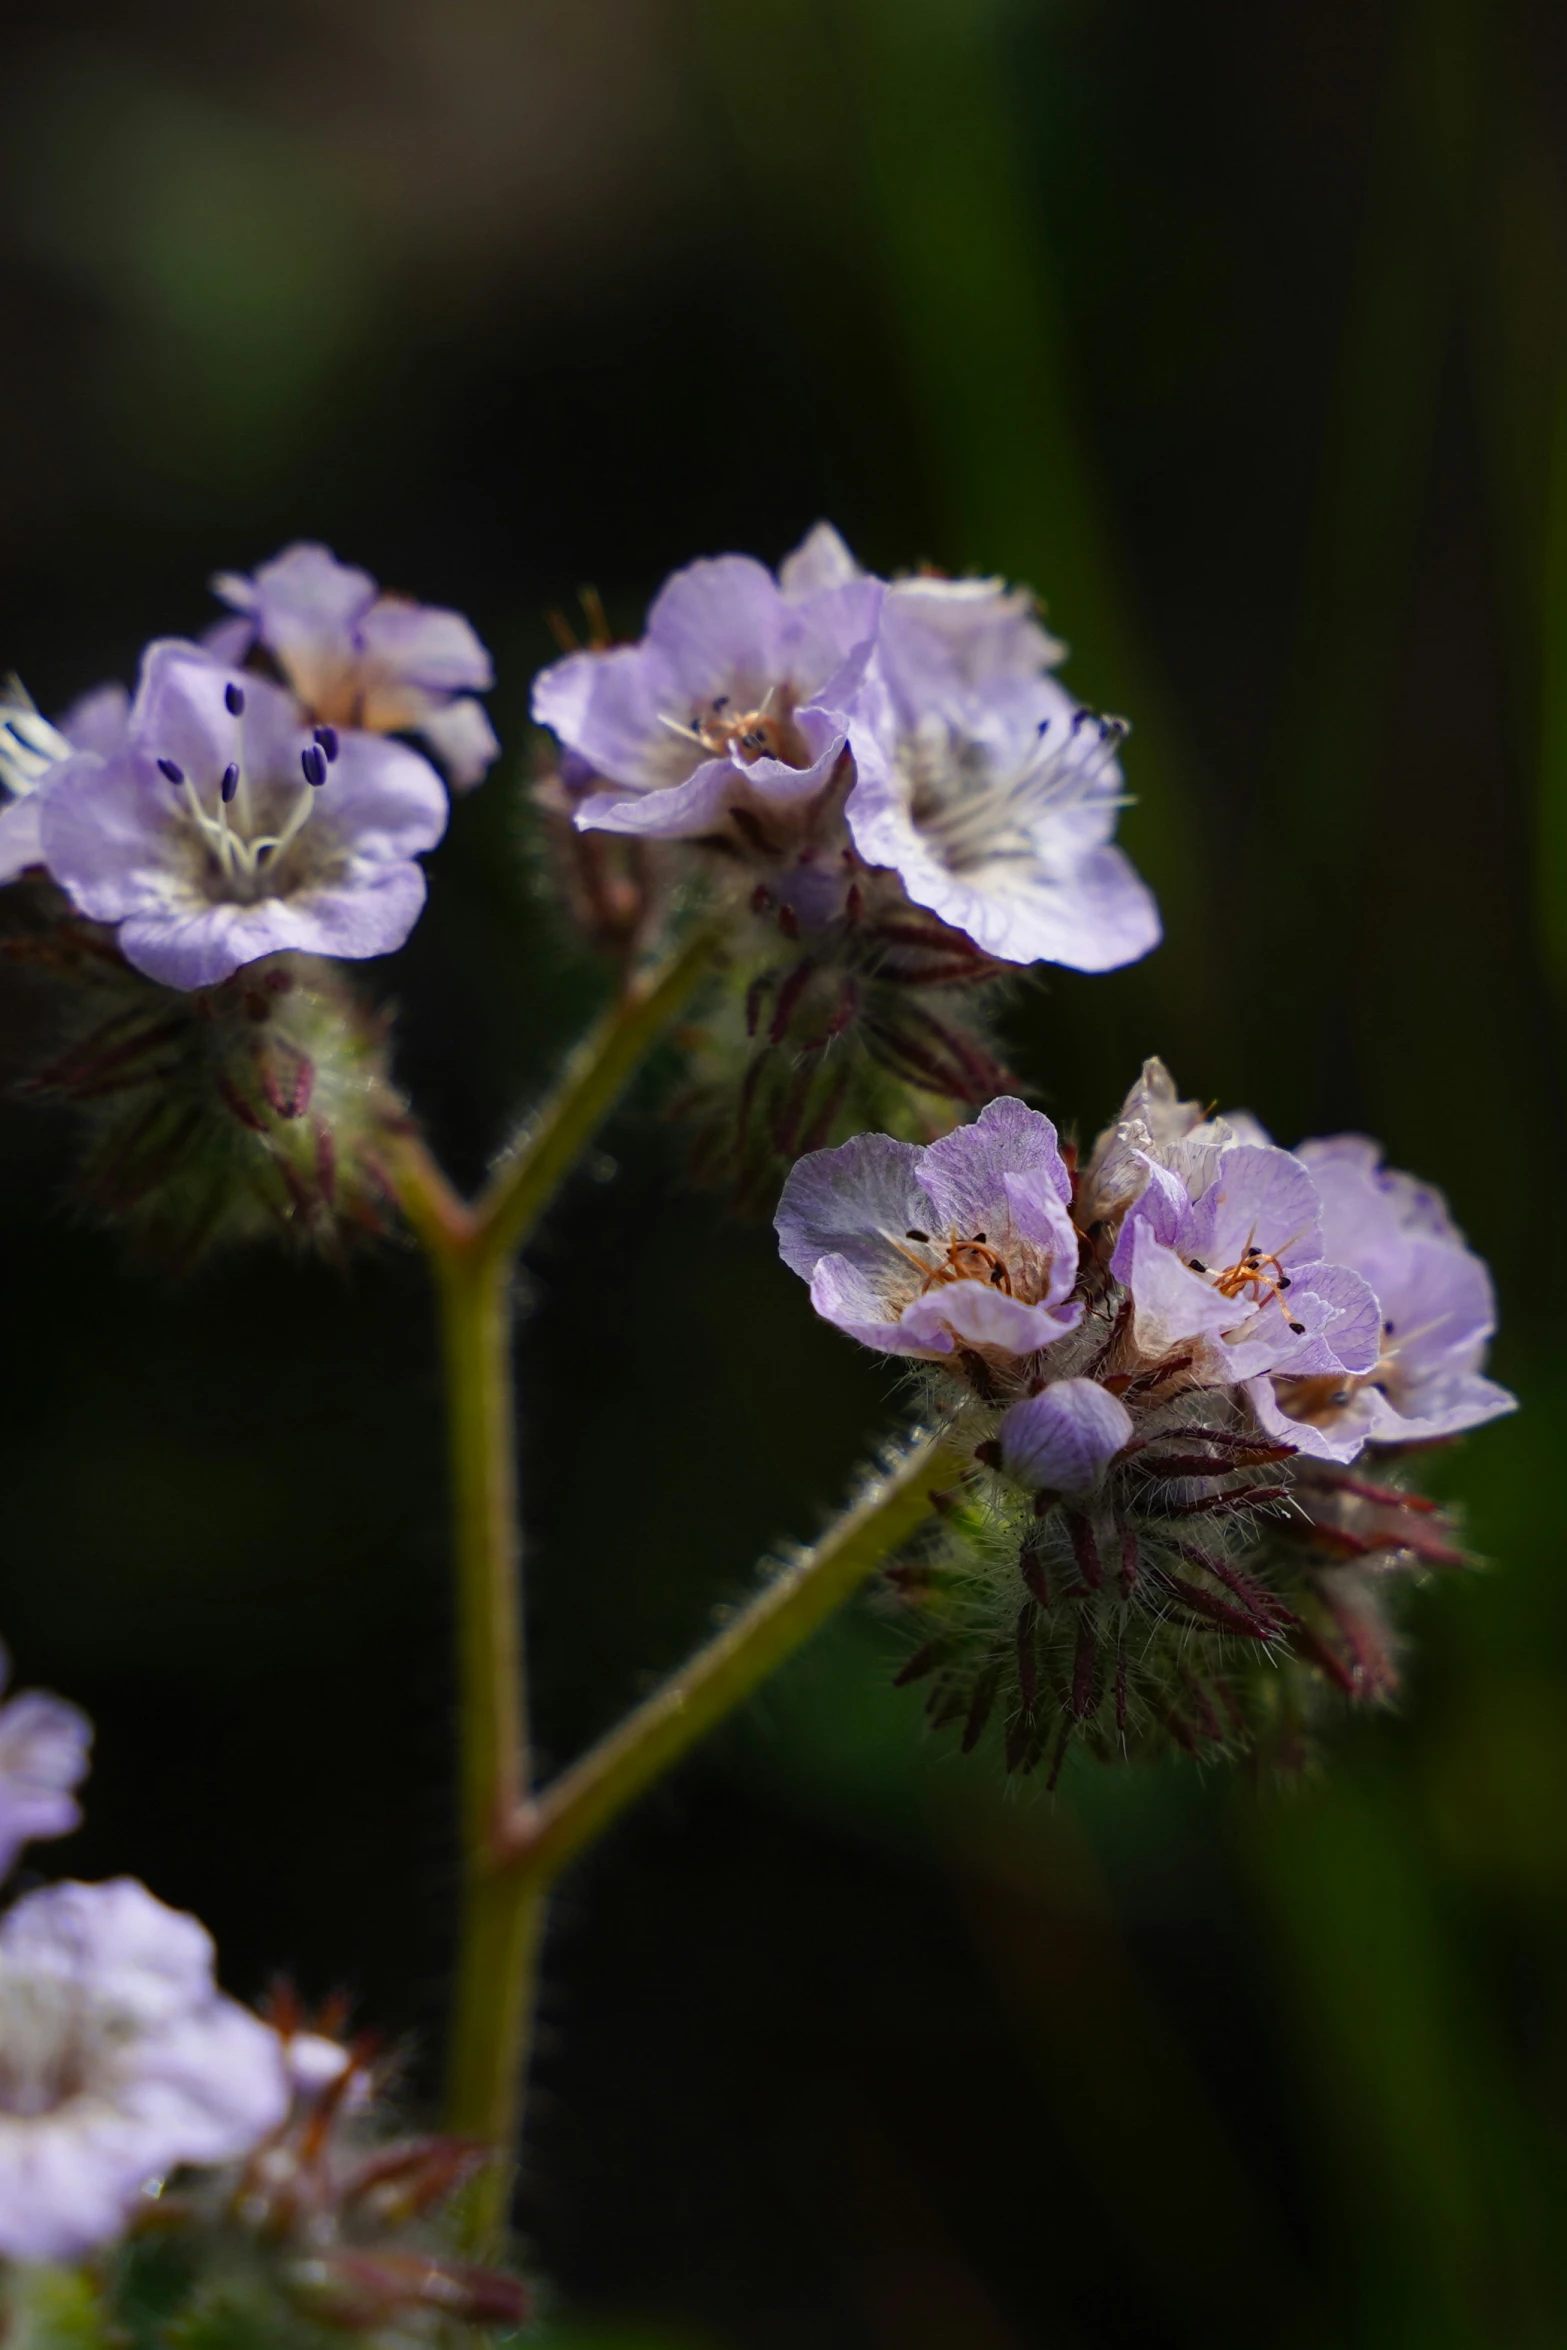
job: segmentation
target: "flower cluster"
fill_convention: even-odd
[[[383,1073],[380,1028],[333,974],[335,964],[385,955],[404,944],[426,900],[421,858],[443,836],[447,790],[426,757],[394,735],[411,729],[439,752],[456,785],[475,783],[497,750],[476,691],[492,682],[488,655],[462,617],[379,594],[367,575],[308,545],[293,547],[249,578],[221,574],[216,588],[238,612],[200,643],[160,638],[145,649],[135,693],[103,686],[51,724],[14,681],[0,695],[0,880],[36,875],[31,929],[24,916],[7,952],[56,979],[53,1019],[63,1035],[34,1088],[90,1107],[87,1195],[109,1212],[135,1217],[178,1253],[275,1223],[308,1239],[331,1238],[343,1221],[379,1222],[378,1137],[402,1115]]]
[[[906,1131],[933,1133],[1006,1083],[982,1029],[983,992],[1005,971],[1042,960],[1100,972],[1142,957],[1160,938],[1154,901],[1111,838],[1124,794],[1118,754],[1126,726],[1078,707],[1051,673],[1063,650],[1040,626],[1029,597],[996,579],[874,578],[862,572],[837,534],[822,523],[774,574],[747,556],[698,561],[672,576],[654,601],[641,643],[575,651],[537,679],[533,710],[562,746],[548,794],[582,832],[683,847],[734,900],[742,923],[728,996],[708,1035],[709,1157],[731,1182],[761,1190],[797,1150],[883,1117]]]
[[[1405,1455],[1513,1408],[1480,1368],[1495,1319],[1488,1276],[1430,1190],[1381,1167],[1376,1145],[1354,1136],[1278,1149],[1250,1119],[1205,1118],[1154,1060],[1081,1168],[1046,1117],[1010,1098],[925,1149],[875,1134],[802,1158],[785,1184],[776,1222],[784,1261],[809,1281],[815,1310],[859,1342],[922,1364],[931,1407],[976,1461],[971,1481],[950,1498],[940,1547],[895,1575],[926,1631],[902,1678],[933,1677],[933,1717],[962,1720],[971,1746],[999,1708],[1009,1769],[1058,1768],[1074,1736],[1108,1754],[1151,1743],[1297,1754],[1312,1682],[1364,1700],[1387,1694],[1397,1680],[1386,1596],[1396,1576],[1462,1559],[1431,1504],[1403,1481]]]
[[[381,2116],[389,2068],[367,2040],[343,2041],[331,2017],[314,2026],[287,1992],[259,2016],[217,1988],[212,1939],[196,1918],[163,1905],[137,1880],[68,1881],[21,1894],[0,1916],[0,2289],[5,2263],[66,2263],[115,2252],[101,2338],[120,2339],[114,2297],[138,2307],[141,2339],[187,2340],[196,2326],[249,2339],[293,2338],[305,2320],[391,2340],[461,2324],[515,2326],[528,2314],[528,2295],[515,2278],[456,2259],[439,2239],[442,2206],[490,2160],[489,2150],[449,2138],[389,2133]],[[30,1841],[67,1834],[80,1823],[74,1791],[86,1771],[91,1727],[74,1706],[27,1691],[0,1705],[0,1878]],[[145,2332],[149,2304],[163,2301],[166,2320],[153,2336]]]

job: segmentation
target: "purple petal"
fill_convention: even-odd
[[[864,576],[845,541],[833,526],[824,520],[817,523],[793,552],[779,565],[778,580],[783,593],[790,598],[804,597],[852,583]]]
[[[245,964],[275,952],[299,951],[346,959],[361,959],[395,951],[407,939],[425,904],[426,882],[420,866],[407,863],[371,866],[341,886],[308,888],[288,897],[264,898],[249,904],[215,904],[194,912],[175,910],[126,917],[119,930],[120,948],[132,966],[166,985],[186,991],[219,983]]]
[[[9,881],[28,869],[46,863],[41,831],[42,791],[35,789],[19,798],[0,804],[0,882]]]
[[[360,643],[371,661],[425,692],[442,696],[488,690],[494,683],[492,658],[467,619],[454,610],[423,605],[392,596],[382,596],[371,606],[359,626]]]
[[[484,706],[472,697],[461,697],[421,718],[416,730],[434,751],[443,766],[454,790],[467,791],[480,783],[501,749]]]
[[[1071,1182],[1059,1149],[1057,1131],[1050,1119],[1015,1097],[1001,1097],[991,1102],[973,1123],[958,1128],[926,1147],[921,1176],[941,1219],[965,1234],[983,1228],[987,1214],[1004,1220],[1009,1206],[1003,1178],[1008,1174],[1039,1173],[1064,1205],[1070,1204]]]
[[[1083,1303],[1054,1307],[1026,1303],[985,1282],[967,1279],[940,1284],[905,1307],[899,1325],[904,1336],[917,1345],[941,1352],[938,1333],[949,1332],[964,1345],[1024,1357],[1048,1346],[1073,1330],[1083,1317]]]
[[[792,1270],[809,1280],[823,1257],[837,1255],[884,1291],[890,1283],[920,1278],[897,1249],[909,1228],[930,1229],[932,1200],[919,1179],[923,1155],[919,1147],[879,1134],[864,1134],[838,1147],[810,1153],[795,1163],[786,1179],[775,1218],[781,1257]]]
[[[93,751],[106,758],[123,749],[128,741],[130,696],[124,685],[114,682],[94,688],[74,701],[58,721],[59,730],[76,749]]]
[[[1222,1153],[1213,1185],[1198,1204],[1199,1212],[1191,1227],[1192,1252],[1216,1269],[1238,1265],[1251,1245],[1287,1264],[1312,1262],[1322,1256],[1317,1196],[1310,1174],[1292,1154],[1270,1145],[1244,1144]]]
[[[376,583],[367,573],[339,563],[326,546],[311,542],[297,542],[250,575],[219,573],[212,579],[212,591],[232,608],[255,617],[261,636],[274,650],[282,651],[298,641],[345,635],[364,616],[376,598]]]

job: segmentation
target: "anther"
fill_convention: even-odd
[[[224,803],[232,802],[238,787],[240,771],[237,764],[231,763],[225,768],[221,781],[221,797]]]
[[[1037,727],[1037,734],[1040,739],[1048,732],[1052,722],[1047,716],[1039,721]]]
[[[319,744],[313,742],[300,753],[301,766],[306,783],[313,788],[318,788],[324,784],[327,774],[327,761],[325,753]]]
[[[314,728],[314,740],[321,748],[328,763],[335,763],[339,753],[339,740],[336,728],[329,724],[321,724]]]
[[[1384,1320],[1383,1327],[1384,1334],[1390,1337],[1395,1336],[1395,1328],[1394,1323],[1390,1320]]]
[[[243,715],[245,704],[244,690],[236,682],[230,681],[225,685],[224,698],[226,707],[230,715],[237,718]]]
[[[1206,1273],[1207,1267],[1203,1261],[1194,1257],[1189,1260],[1189,1267],[1199,1273]]]
[[[916,1228],[909,1228],[906,1232],[906,1238],[918,1243],[929,1244],[929,1235],[925,1232]]]
[[[160,771],[169,782],[177,787],[183,785],[185,781],[184,772],[176,762],[169,758],[160,757],[156,763]]]
[[[1288,1325],[1292,1333],[1299,1335],[1304,1334],[1306,1327],[1304,1323],[1291,1320]]]
[[[1292,1277],[1281,1273],[1278,1277],[1276,1285],[1279,1291],[1287,1290],[1292,1284]]]

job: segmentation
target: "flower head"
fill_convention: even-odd
[[[1195,1192],[1180,1175],[1150,1162],[1148,1184],[1123,1221],[1110,1267],[1131,1294],[1137,1344],[1150,1359],[1169,1355],[1186,1342],[1207,1384],[1242,1380],[1268,1370],[1303,1376],[1362,1372],[1375,1360],[1378,1323],[1377,1299],[1364,1279],[1348,1268],[1324,1260],[1318,1200],[1310,1173],[1299,1160],[1269,1144],[1234,1143],[1217,1153],[1212,1176]]]
[[[873,663],[852,708],[851,738],[858,780],[845,809],[854,847],[869,866],[895,869],[910,897],[1002,962],[1050,961],[1092,971],[1118,967],[1150,951],[1161,935],[1154,899],[1110,840],[1124,792],[1117,754],[1127,726],[1081,709],[1049,673],[1065,649],[1039,625],[1032,596],[996,578],[949,579],[920,574],[887,583]],[[840,537],[821,523],[780,570],[786,591],[801,594],[863,576]]]
[[[220,2162],[245,2154],[282,2121],[289,2103],[282,2047],[277,2035],[214,1986],[212,1940],[194,1918],[163,1906],[134,1879],[97,1884],[65,1883],[23,1896],[0,1921],[0,2253],[19,2260],[67,2262],[114,2241],[127,2223],[143,2190],[175,2164]]]
[[[241,660],[253,642],[272,655],[313,720],[335,728],[419,733],[441,759],[457,789],[479,782],[500,749],[483,706],[474,696],[493,685],[492,660],[468,621],[458,613],[381,592],[369,574],[338,562],[327,547],[313,543],[295,543],[251,575],[219,573],[212,589],[243,618],[214,632],[214,647],[226,660]]]
[[[70,1834],[80,1823],[80,1809],[73,1792],[87,1772],[92,1726],[76,1707],[43,1692],[23,1691],[0,1705],[0,1880],[9,1875],[22,1848],[30,1842]],[[9,1676],[9,1661],[0,1648],[0,1689]]]
[[[1067,1303],[1077,1274],[1077,1239],[1069,1215],[1070,1184],[1051,1121],[1016,1099],[990,1103],[976,1122],[922,1148],[873,1134],[799,1160],[785,1184],[776,1219],[783,1260],[809,1281],[815,1310],[848,1334],[887,1353],[940,1357],[961,1350],[1023,1358],[1065,1336],[1081,1318],[1082,1306]]]
[[[1333,1460],[1351,1460],[1366,1442],[1411,1443],[1449,1437],[1516,1408],[1516,1399],[1480,1371],[1495,1324],[1494,1297],[1488,1271],[1454,1227],[1439,1194],[1408,1176],[1383,1168],[1379,1146],[1363,1137],[1347,1135],[1302,1143],[1296,1156],[1308,1168],[1318,1198],[1325,1249],[1375,1288],[1381,1315],[1376,1356],[1353,1376],[1282,1374],[1257,1382],[1251,1400],[1263,1425],[1304,1452]]]
[[[874,645],[882,598],[881,584],[863,577],[788,594],[764,564],[733,554],[694,563],[670,577],[649,610],[646,634],[638,645],[574,653],[543,672],[534,686],[533,713],[601,782],[576,808],[577,825],[667,839],[734,838],[742,847],[802,818],[828,787],[848,742],[849,716]]]
[[[79,751],[53,768],[40,796],[39,835],[49,870],[82,914],[117,927],[120,948],[132,966],[172,988],[206,988],[260,957],[287,949],[358,960],[402,945],[424,904],[425,882],[415,857],[438,842],[446,822],[446,796],[438,778],[418,753],[372,734],[307,726],[292,696],[263,678],[237,675],[194,646],[168,639],[149,646],[121,748]]]

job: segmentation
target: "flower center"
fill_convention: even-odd
[[[1099,718],[1080,708],[1063,736],[1048,718],[1040,723],[1032,749],[1018,762],[999,765],[991,745],[961,733],[936,716],[922,720],[904,747],[902,758],[911,818],[954,875],[999,862],[1037,861],[1041,852],[1040,833],[1045,816],[1075,806],[1095,788],[1129,729],[1123,719]]]
[[[1197,1258],[1187,1260],[1191,1269],[1207,1278],[1221,1296],[1229,1300],[1246,1299],[1253,1308],[1260,1309],[1270,1301],[1278,1303],[1292,1333],[1304,1334],[1305,1325],[1291,1317],[1282,1296],[1293,1284],[1277,1255],[1262,1251],[1256,1244],[1248,1244],[1240,1259],[1229,1267],[1216,1271]]]
[[[311,819],[318,791],[324,786],[339,749],[337,730],[329,724],[316,725],[313,740],[300,753],[302,782],[288,795],[289,784],[273,776],[252,777],[246,765],[243,720],[245,701],[243,689],[232,682],[225,689],[225,705],[236,722],[236,755],[204,797],[174,758],[158,757],[157,768],[175,790],[179,812],[200,843],[208,868],[226,896],[250,901],[275,891],[277,873],[286,852]]]
[[[922,1275],[920,1295],[935,1287],[966,1280],[980,1280],[1010,1296],[1014,1294],[1012,1274],[1001,1254],[989,1245],[984,1231],[962,1239],[952,1228],[944,1244],[918,1228],[909,1228],[904,1242],[915,1242],[925,1249],[941,1251],[934,1264],[888,1234],[892,1246]]]
[[[737,711],[730,696],[720,695],[703,708],[693,710],[688,725],[666,717],[661,722],[677,734],[699,746],[708,757],[732,756],[749,766],[765,756],[798,769],[810,766],[810,754],[793,717],[795,697],[788,684],[773,684],[755,708]]]

